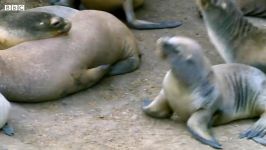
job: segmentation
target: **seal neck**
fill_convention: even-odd
[[[219,52],[225,60],[227,62],[234,63],[237,47],[239,47],[248,35],[259,29],[253,25],[245,18],[244,17],[240,11],[236,10],[232,10],[231,12],[227,12],[221,13],[215,17],[211,16],[215,14],[216,13],[211,11],[209,12],[204,12],[203,15],[207,29],[210,39]]]

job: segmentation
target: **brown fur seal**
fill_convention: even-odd
[[[93,9],[106,11],[110,12],[123,8],[123,9],[125,13],[128,25],[133,28],[138,29],[155,29],[172,28],[180,26],[182,23],[179,21],[166,21],[155,23],[142,20],[137,20],[135,16],[134,9],[139,7],[143,5],[144,4],[144,0],[93,0],[66,0],[50,0],[51,5],[60,5],[67,6],[75,8],[79,8],[80,4],[85,8],[89,9]]]
[[[202,12],[204,20],[208,33],[209,37],[211,41],[224,59],[227,63],[231,63],[235,62],[240,63],[251,65],[257,67],[265,72],[266,72],[266,33],[265,29],[258,28],[249,22],[245,19],[240,11],[236,7],[234,3],[230,0],[222,0],[218,1],[206,0],[198,0],[198,5]]]
[[[66,20],[62,18],[48,13],[42,12],[33,12],[21,11],[17,12],[7,11],[0,11],[0,49],[5,49],[26,41],[28,41],[53,37],[63,33],[65,33],[69,31],[71,27],[71,23]]]
[[[170,61],[171,69],[166,75],[163,81],[163,86],[160,93],[152,102],[145,100],[143,109],[145,113],[153,117],[162,118],[171,116],[174,111],[182,120],[186,121],[188,129],[196,139],[203,143],[211,146],[215,148],[221,148],[221,146],[213,136],[209,128],[212,125],[221,125],[236,120],[261,116],[259,120],[249,129],[241,134],[242,137],[246,137],[262,144],[266,144],[266,139],[263,139],[266,133],[266,78],[265,74],[258,69],[253,67],[241,64],[224,64],[212,66],[207,58],[205,57],[201,47],[197,42],[188,38],[180,37],[167,37],[159,39],[157,46],[161,54],[162,54]]]
[[[7,122],[9,115],[9,114],[11,107],[10,103],[8,102],[4,96],[0,93],[0,129],[2,129],[5,134],[10,135],[10,136],[14,134],[13,128],[9,126],[9,124]]]
[[[8,100],[26,102],[35,102],[53,100],[79,91],[87,88],[93,85],[106,75],[116,75],[130,72],[138,68],[140,61],[140,55],[136,41],[132,32],[121,22],[113,16],[105,12],[90,10],[88,11],[81,11],[77,13],[69,19],[72,23],[72,27],[67,36],[63,36],[35,41],[25,42],[0,52],[0,72],[1,76],[0,85],[0,91]]]

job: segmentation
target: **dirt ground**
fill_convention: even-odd
[[[217,64],[222,62],[208,39],[206,31],[202,21],[198,18],[194,0],[147,0],[144,7],[136,11],[138,18],[155,21],[180,19],[184,22],[183,26],[175,29],[154,30],[146,31],[133,31],[137,37],[143,55],[140,69],[132,73],[103,79],[99,84],[87,90],[59,100],[50,102],[33,104],[12,103],[13,107],[10,119],[10,123],[14,126],[16,132],[15,136],[9,137],[0,133],[0,150],[89,150],[207,150],[211,148],[200,143],[191,137],[183,123],[177,119],[168,119],[160,120],[151,118],[143,114],[140,108],[142,103],[143,98],[154,98],[158,93],[161,87],[161,83],[164,76],[169,67],[167,63],[161,60],[154,54],[155,42],[159,37],[168,35],[179,35],[191,37],[199,41],[213,64]],[[239,134],[253,124],[255,120],[247,120],[213,128],[214,134],[223,146],[225,150],[262,150],[266,148],[252,141],[238,138]],[[38,6],[43,1],[25,0],[23,1],[15,0],[20,3],[28,2],[25,7]],[[0,0],[0,4],[6,3],[2,0]]]

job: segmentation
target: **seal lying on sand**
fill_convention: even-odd
[[[146,100],[143,108],[144,112],[150,116],[158,118],[163,118],[171,116],[174,111],[182,120],[186,121],[188,129],[196,139],[203,143],[211,146],[215,148],[221,148],[221,146],[213,136],[209,129],[210,125],[221,125],[235,120],[254,117],[261,116],[259,120],[250,128],[245,132],[241,134],[242,137],[246,137],[262,144],[266,144],[266,139],[263,139],[266,133],[266,76],[259,69],[249,66],[241,64],[224,64],[212,66],[204,55],[201,46],[196,42],[188,38],[180,37],[166,37],[158,40],[158,48],[160,53],[170,61],[171,69],[166,75],[163,81],[163,87],[159,95],[151,102]]]
[[[0,95],[0,129],[2,129],[4,133],[10,136],[14,134],[14,131],[12,127],[11,128],[7,122],[11,106],[10,104],[1,93]]]
[[[32,12],[22,11],[18,12],[6,11],[0,11],[0,50],[8,48],[23,42],[28,41],[53,37],[63,33],[65,33],[69,31],[71,27],[71,23],[64,19],[55,15],[49,14],[50,13],[38,12]]]
[[[197,0],[198,5],[202,12],[204,20],[208,33],[210,39],[220,54],[224,59],[227,63],[231,63],[235,62],[240,63],[251,65],[257,67],[265,72],[266,72],[266,33],[265,29],[261,29],[255,26],[248,22],[248,20],[244,18],[240,11],[236,8],[235,4],[230,0],[213,1],[211,0]]]
[[[34,102],[53,100],[76,92],[87,88],[99,81],[104,75],[116,75],[130,72],[138,68],[140,61],[140,55],[136,41],[131,31],[121,22],[113,16],[105,12],[90,10],[88,11],[81,11],[77,13],[69,19],[72,23],[72,27],[67,36],[63,36],[35,41],[25,42],[0,52],[0,72],[1,76],[0,85],[0,91],[9,101]]]
[[[79,8],[79,7],[81,3],[84,8],[91,9],[101,10],[105,11],[112,12],[119,9],[123,8],[123,9],[125,13],[128,25],[133,28],[138,29],[155,29],[172,28],[180,26],[182,23],[179,21],[165,21],[157,23],[150,22],[141,20],[137,20],[135,17],[134,8],[137,8],[143,5],[144,1],[145,0],[79,0],[81,1],[73,0],[50,0],[51,5],[61,5],[75,8]]]

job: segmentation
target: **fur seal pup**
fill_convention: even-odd
[[[265,29],[259,28],[250,23],[247,19],[244,18],[241,12],[237,9],[235,4],[230,0],[222,0],[218,1],[206,0],[197,0],[197,3],[203,15],[204,20],[208,33],[210,39],[220,54],[224,59],[228,63],[234,63],[234,62],[246,64],[254,66],[266,72],[266,33]]]
[[[9,11],[0,11],[0,49],[5,49],[26,41],[49,38],[52,37],[65,33],[69,31],[71,27],[71,23],[68,21],[62,18],[52,14],[43,12],[35,12],[21,11],[17,12]]]
[[[140,54],[137,43],[133,34],[124,24],[115,17],[106,12],[90,10],[76,12],[78,13],[68,19],[72,22],[72,27],[67,36],[63,36],[35,41],[25,42],[0,52],[0,72],[1,76],[0,85],[0,91],[9,101],[32,102],[36,102],[54,100],[87,88],[93,85],[106,75],[115,75],[127,73],[136,70],[140,63]]]
[[[153,101],[145,100],[144,102],[143,111],[150,116],[158,118],[163,118],[171,116],[174,111],[180,118],[186,122],[188,129],[196,139],[203,143],[211,146],[215,148],[222,148],[209,129],[210,125],[218,125],[225,124],[232,121],[246,118],[250,118],[260,116],[260,119],[246,131],[241,134],[241,137],[246,137],[262,144],[266,144],[266,78],[265,74],[256,68],[242,64],[223,64],[212,66],[209,61],[205,56],[200,45],[195,41],[191,39],[182,37],[166,37],[158,40],[157,46],[160,53],[170,61],[171,70],[167,72],[166,76],[164,77],[162,90],[159,94]]]
[[[14,135],[14,131],[12,127],[7,123],[8,118],[11,107],[10,103],[9,103],[7,99],[6,101],[6,99],[0,92],[0,129],[2,129],[5,134],[10,136]]]
[[[156,23],[142,20],[137,20],[135,16],[134,9],[134,8],[138,8],[144,4],[144,0],[107,0],[109,1],[103,0],[79,0],[81,1],[73,0],[50,0],[51,5],[60,5],[67,6],[75,8],[79,8],[80,4],[81,4],[83,8],[99,10],[111,12],[123,8],[123,9],[125,13],[127,22],[130,27],[136,29],[155,29],[174,28],[179,26],[182,24],[181,21],[164,21]]]

